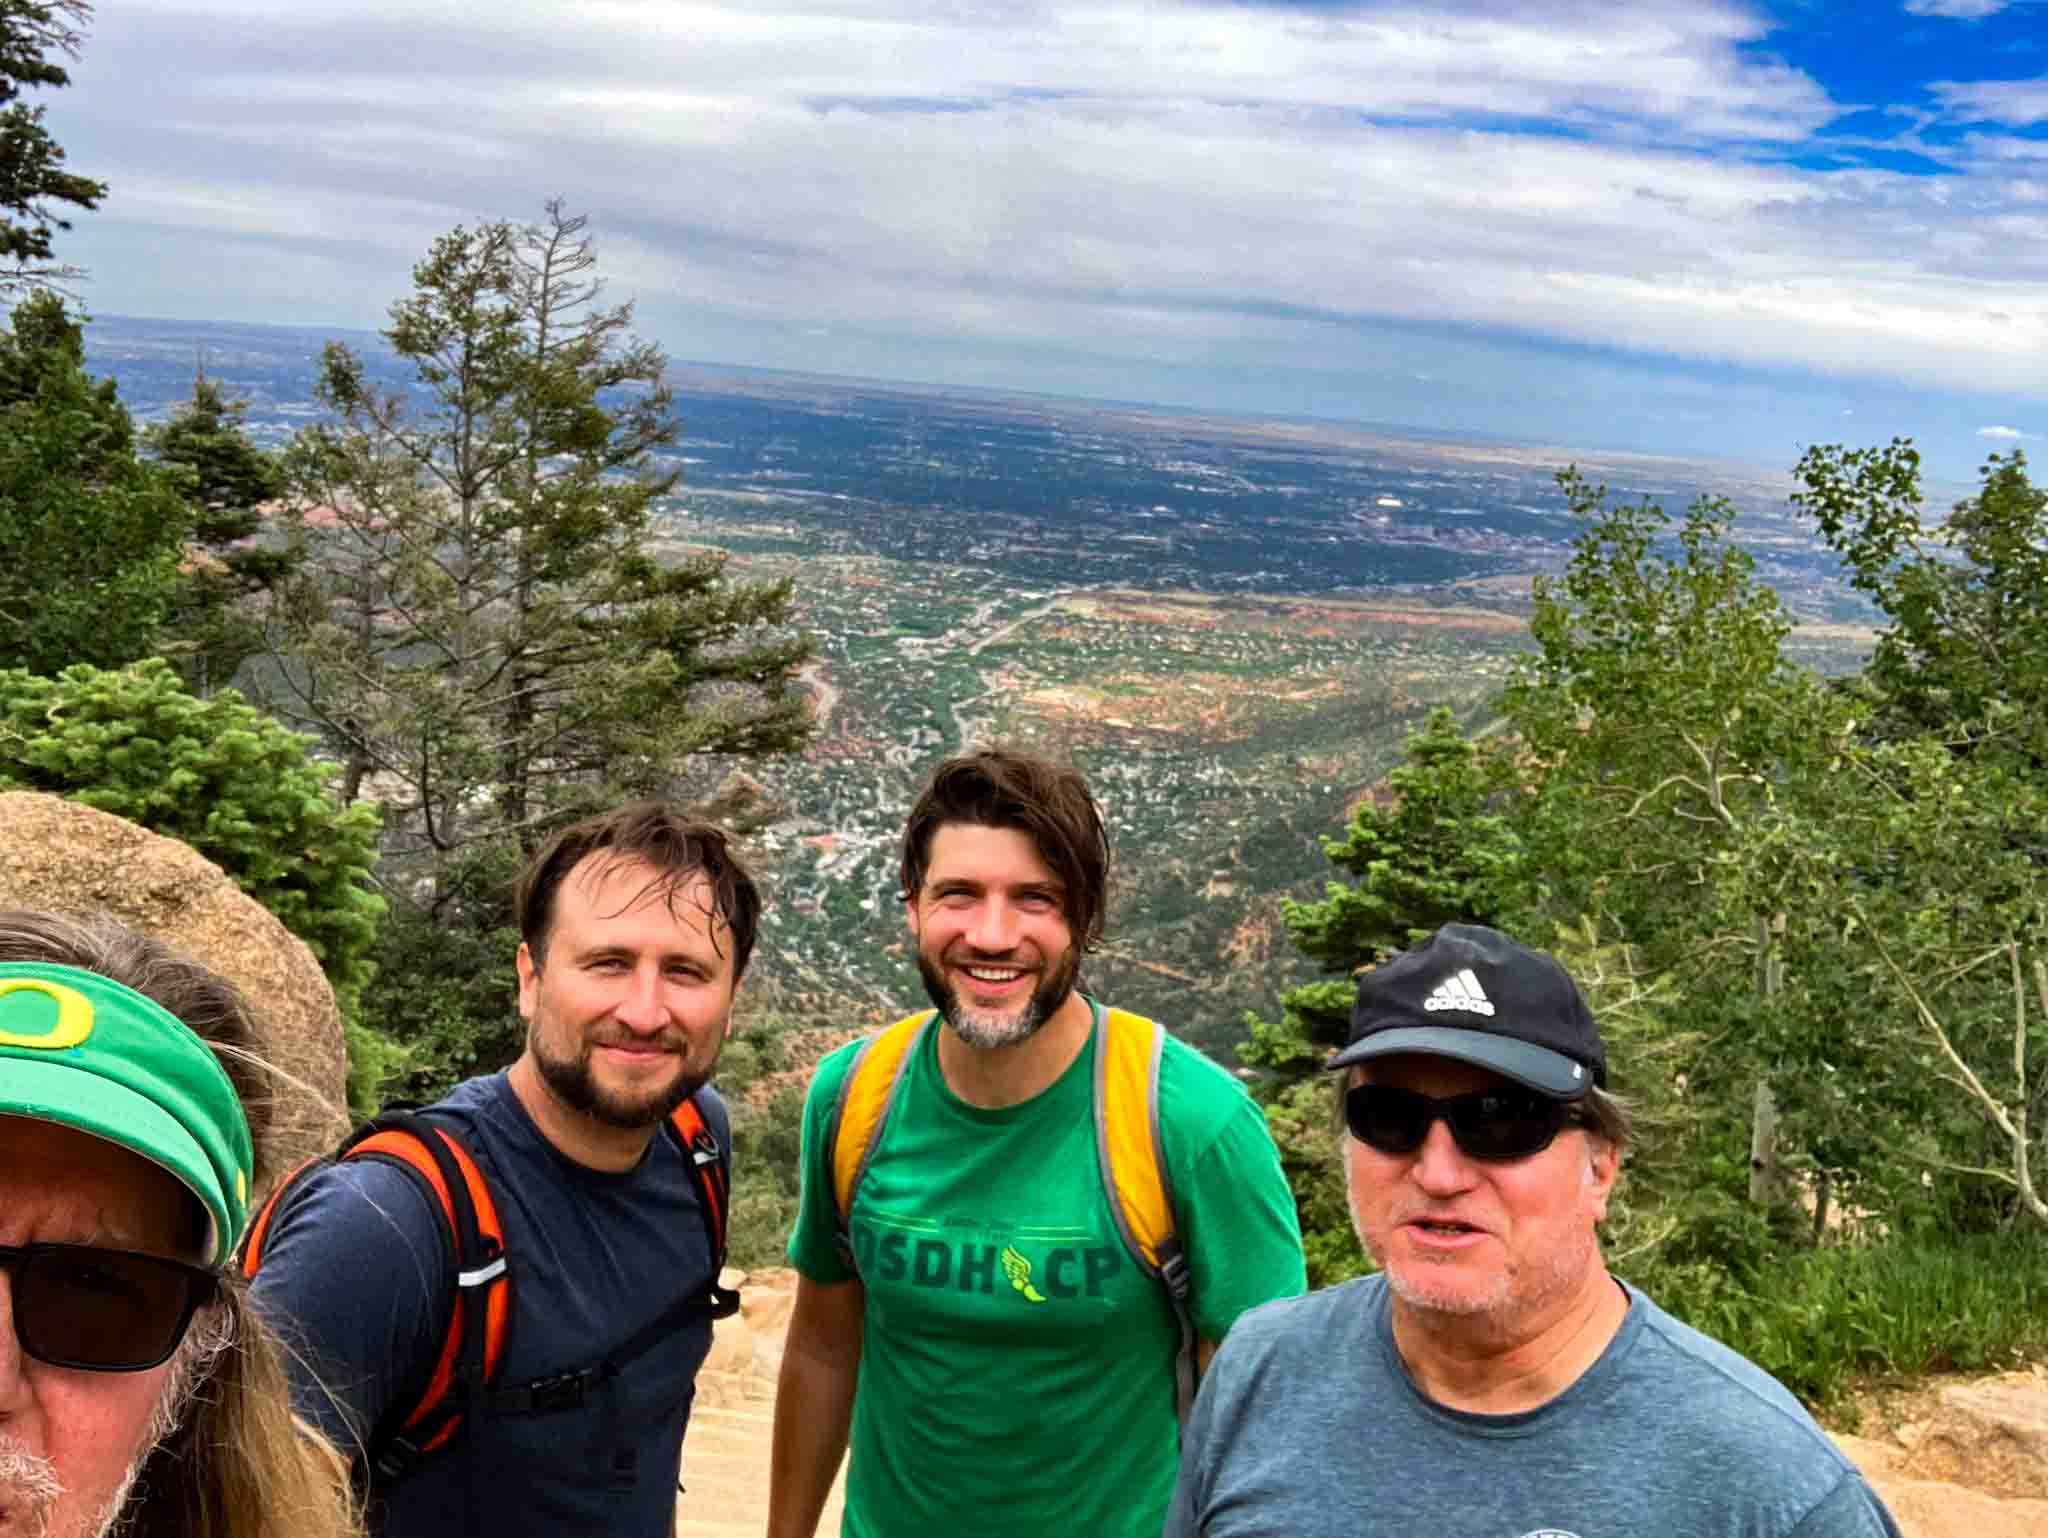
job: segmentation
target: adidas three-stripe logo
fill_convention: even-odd
[[[1485,994],[1473,972],[1468,968],[1444,978],[1423,1002],[1424,1010],[1431,1012],[1455,1010],[1491,1017],[1495,1014],[1495,1007]]]

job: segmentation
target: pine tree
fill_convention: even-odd
[[[435,242],[383,335],[415,380],[407,392],[379,389],[358,356],[338,344],[325,349],[317,394],[334,419],[303,434],[289,456],[298,547],[307,563],[271,616],[283,681],[278,702],[290,718],[319,728],[347,759],[349,797],[374,773],[397,854],[424,857],[436,902],[461,889],[460,868],[494,842],[531,851],[563,817],[622,795],[667,789],[692,755],[776,753],[799,745],[809,731],[808,709],[790,683],[810,644],[788,629],[790,586],[729,580],[722,554],[700,552],[666,565],[652,554],[654,506],[677,480],[656,458],[678,435],[660,349],[630,337],[631,306],[603,307],[584,220],[551,203],[544,224],[458,228]]]
[[[224,396],[218,383],[201,373],[195,377],[193,399],[147,435],[149,446],[160,462],[176,470],[193,515],[185,592],[171,621],[167,653],[173,654],[188,684],[202,696],[228,684],[243,661],[264,648],[259,614],[293,566],[291,553],[277,541],[262,542],[264,505],[281,496],[284,478],[275,457],[255,446],[242,426],[247,406]]]
[[[56,295],[32,293],[14,312],[11,331],[0,333],[0,665],[50,675],[77,661],[111,667],[149,654],[181,594],[182,540],[190,519],[170,475],[136,458],[132,423],[110,380],[95,380],[85,372],[82,332]]]
[[[106,193],[105,184],[65,169],[65,153],[44,125],[44,107],[30,107],[20,99],[25,88],[61,88],[69,84],[68,72],[53,56],[75,57],[83,37],[79,29],[92,13],[85,0],[0,0],[0,294],[21,286],[34,287],[75,273],[53,262],[53,235],[70,227],[55,209],[58,204],[91,210]]]

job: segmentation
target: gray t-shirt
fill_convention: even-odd
[[[1385,1279],[1375,1276],[1255,1309],[1238,1320],[1206,1373],[1184,1440],[1179,1482],[1164,1530],[1167,1538],[1654,1538],[1900,1538],[1897,1527],[1867,1484],[1782,1386],[1742,1357],[1684,1325],[1633,1290],[1624,1323],[1600,1359],[1565,1392],[1532,1412],[1486,1416],[1447,1409],[1420,1393],[1395,1351]]]

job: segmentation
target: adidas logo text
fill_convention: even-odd
[[[1423,1002],[1423,1008],[1430,1012],[1456,1010],[1491,1017],[1495,1014],[1495,1007],[1485,994],[1473,972],[1468,967],[1443,979]]]

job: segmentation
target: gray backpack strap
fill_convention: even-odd
[[[1199,1341],[1192,1313],[1192,1277],[1178,1225],[1159,1112],[1159,1082],[1166,1032],[1158,1023],[1120,1011],[1108,1011],[1090,999],[1095,1014],[1093,1114],[1100,1172],[1106,1199],[1123,1244],[1141,1270],[1162,1286],[1180,1337],[1174,1360],[1176,1410],[1183,1425],[1192,1408],[1196,1385]]]

